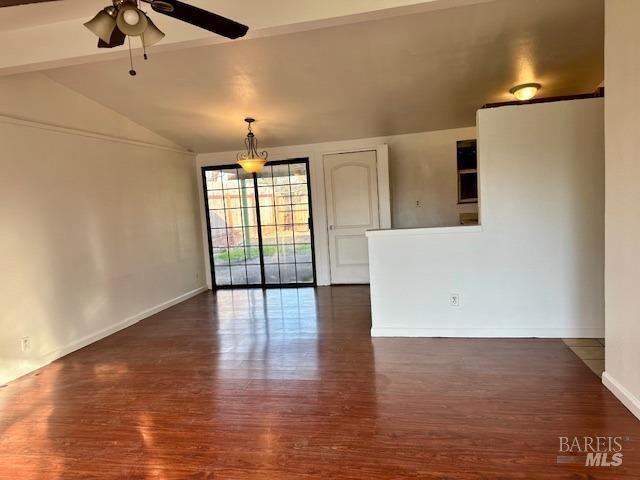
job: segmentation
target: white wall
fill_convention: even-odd
[[[640,76],[640,32],[637,25],[640,20],[640,2],[629,0],[606,0],[605,44],[605,79],[607,88],[605,106],[606,162],[606,267],[605,271],[606,299],[606,361],[603,381],[636,416],[640,417],[640,298],[637,287],[640,268],[640,219],[636,208],[640,200],[640,154],[638,148],[638,133],[640,125],[640,94],[638,87]]]
[[[371,232],[369,236],[373,321],[373,334],[380,336],[455,336],[598,337],[603,335],[603,243],[604,181],[603,99],[584,100],[482,110],[478,113],[481,217],[482,226]],[[450,293],[461,294],[461,305],[456,308],[449,305]]]
[[[382,145],[388,145],[389,172],[391,193],[392,225],[396,228],[423,226],[458,225],[460,211],[477,211],[477,205],[457,206],[456,140],[476,138],[476,128],[463,128],[451,130],[353,140],[271,148],[268,149],[271,161],[298,158],[309,158],[313,208],[317,279],[319,285],[330,285],[330,272],[326,212],[323,160],[323,154],[378,148]],[[202,166],[234,164],[237,151],[201,154],[197,155],[198,175]],[[201,214],[203,241],[206,249],[206,221],[203,210]],[[209,268],[207,264],[208,283],[211,287]],[[421,207],[415,207],[416,200],[421,200]]]
[[[121,116],[65,88],[40,74],[0,78],[0,177],[2,184],[0,191],[0,290],[2,297],[0,316],[0,384],[33,370],[58,357],[128,325],[202,288],[204,282],[203,261],[193,155]],[[31,340],[31,351],[21,352],[21,339],[27,335]]]

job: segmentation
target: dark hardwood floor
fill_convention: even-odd
[[[9,479],[255,479],[535,479],[640,478],[640,423],[601,385],[600,380],[559,340],[499,339],[371,339],[368,289],[362,286],[309,289],[230,291],[205,293],[64,358],[37,372],[0,389],[0,479]],[[624,436],[623,464],[618,467],[588,467],[556,463],[560,436]]]

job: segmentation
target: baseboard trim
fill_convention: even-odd
[[[371,337],[441,337],[464,338],[603,338],[605,329],[597,328],[477,328],[406,328],[384,327],[375,327],[371,329]]]
[[[640,398],[636,397],[613,377],[609,373],[605,371],[602,376],[602,382],[631,412],[635,416],[640,420]]]
[[[98,341],[135,324],[142,320],[191,298],[209,289],[205,285],[138,313],[102,330],[83,337],[65,346],[48,353],[33,361],[29,362],[28,367],[16,369],[12,375],[8,378],[0,379],[0,385],[8,383],[43,367],[58,359]]]

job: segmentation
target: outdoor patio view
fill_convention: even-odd
[[[210,244],[216,286],[254,285],[309,284],[314,283],[313,253],[310,226],[310,209],[307,165],[306,161],[269,163],[258,175],[249,174],[238,168],[207,168],[205,173],[210,230]]]

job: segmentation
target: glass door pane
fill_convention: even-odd
[[[260,258],[260,248],[254,180],[252,176],[237,168],[205,171],[209,217],[211,253],[216,286],[235,286],[260,285],[262,281]]]
[[[259,174],[248,174],[238,167],[208,167],[204,169],[205,199],[209,215],[211,260],[216,287],[313,284],[315,280],[308,164],[306,160],[270,162]]]
[[[311,233],[310,234],[311,214],[309,199],[309,192],[307,162],[288,162],[273,164],[264,169],[258,176],[259,196],[262,238],[264,247],[265,284],[305,284],[314,283],[314,276]]]

